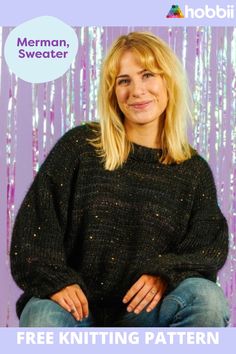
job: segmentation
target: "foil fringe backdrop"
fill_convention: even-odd
[[[101,62],[110,45],[116,37],[134,30],[150,31],[160,36],[175,50],[187,71],[193,97],[195,121],[193,128],[189,133],[190,141],[209,162],[214,173],[218,194],[218,200],[224,214],[228,220],[230,233],[230,252],[227,262],[220,273],[218,279],[228,299],[231,309],[231,326],[236,326],[236,28],[189,27],[185,28],[171,27],[80,27],[75,28],[79,42],[77,57],[65,75],[57,80],[43,84],[28,84],[17,78],[9,70],[3,57],[3,46],[11,28],[0,28],[0,157],[0,186],[1,190],[0,217],[0,277],[5,285],[1,291],[0,312],[0,326],[18,326],[15,311],[15,302],[20,293],[10,276],[9,255],[10,239],[15,215],[28,188],[39,167],[58,138],[71,128],[85,121],[97,120],[97,90],[99,82]]]

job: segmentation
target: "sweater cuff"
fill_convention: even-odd
[[[203,275],[198,272],[194,271],[181,271],[179,272],[175,271],[171,271],[173,272],[169,272],[159,276],[163,277],[167,282],[167,292],[169,292],[173,290],[183,281],[188,278],[195,277],[199,277],[203,278]]]
[[[35,274],[34,277],[32,275],[31,279],[33,279],[31,283],[28,282],[27,286],[24,286],[23,282],[17,284],[26,291],[26,293],[36,297],[42,298],[46,298],[59,291],[67,286],[74,284],[78,284],[82,289],[86,296],[87,290],[86,285],[83,279],[79,273],[70,268],[64,268],[58,269],[60,268],[56,266],[46,267],[40,267],[40,274]]]
[[[195,277],[208,278],[205,276],[197,271],[179,271],[168,269],[158,269],[158,271],[153,268],[149,268],[151,269],[143,269],[138,272],[138,279],[141,275],[146,274],[152,275],[154,276],[158,276],[167,282],[167,292],[169,292],[173,290],[184,280],[191,277]],[[210,275],[208,280],[213,280],[215,279],[210,279]]]

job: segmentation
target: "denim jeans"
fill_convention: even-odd
[[[31,298],[25,307],[21,315],[20,322],[20,327],[117,327],[226,327],[229,320],[229,310],[227,302],[220,287],[214,283],[208,280],[200,278],[187,278],[179,284],[179,286],[167,295],[162,300],[155,309],[148,313],[144,309],[140,314],[130,313],[126,310],[127,305],[123,305],[119,308],[109,307],[97,307],[89,306],[89,317],[80,321],[75,320],[73,316],[59,305],[53,301],[48,299]]]

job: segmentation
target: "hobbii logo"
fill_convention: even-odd
[[[195,18],[200,19],[206,17],[210,19],[215,18],[223,19],[226,18],[230,19],[234,19],[234,5],[227,5],[227,6],[223,8],[218,5],[215,6],[215,8],[210,7],[206,4],[204,8],[194,8],[190,7],[187,5],[185,5],[185,10],[184,12],[185,18],[190,18],[194,19]]]

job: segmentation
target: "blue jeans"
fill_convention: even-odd
[[[59,305],[51,300],[47,299],[31,298],[25,307],[21,315],[20,322],[20,327],[103,327],[101,326],[110,327],[226,327],[229,320],[229,309],[223,293],[220,287],[214,283],[208,280],[200,278],[187,278],[179,284],[179,286],[163,298],[163,299],[154,310],[148,313],[144,310],[139,314],[131,313],[127,312],[125,304],[121,308],[105,307],[101,308],[90,306],[89,318],[79,321],[75,320],[73,316]]]

